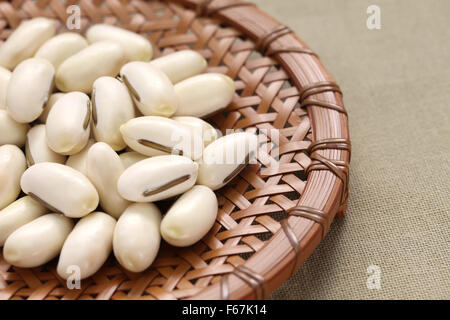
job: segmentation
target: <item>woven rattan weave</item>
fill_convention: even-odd
[[[16,0],[9,2],[0,2],[0,38],[5,40],[22,20],[38,16],[58,18],[61,32],[65,30],[66,8],[74,4],[79,5],[82,14],[81,33],[93,22],[115,24],[144,35],[152,42],[156,56],[188,48],[199,51],[209,62],[208,71],[225,73],[235,80],[237,91],[232,104],[223,112],[209,119],[221,130],[258,128],[261,132],[269,132],[269,139],[278,142],[261,144],[258,154],[258,163],[249,166],[225,188],[217,192],[220,206],[216,223],[210,233],[200,242],[190,248],[174,248],[164,243],[153,266],[143,273],[134,274],[122,269],[112,256],[99,272],[81,283],[81,290],[68,290],[65,281],[58,277],[55,269],[56,261],[35,269],[23,269],[10,266],[0,257],[0,299],[224,299],[265,298],[284,281],[290,277],[312,252],[326,234],[334,217],[345,214],[348,192],[348,166],[350,159],[350,147],[347,117],[340,90],[314,53],[286,27],[260,10],[251,3],[237,0],[189,0],[185,1],[67,0]],[[277,132],[277,137],[271,137],[271,132]],[[278,157],[278,166],[272,165]]]

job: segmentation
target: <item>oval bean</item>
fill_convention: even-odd
[[[56,76],[56,85],[59,90],[64,92],[79,91],[86,93],[91,93],[93,84],[96,79],[102,76],[108,76],[115,77],[119,72],[121,67],[126,61],[124,51],[119,43],[108,41],[102,41],[90,45],[62,62],[57,71]]]
[[[28,124],[20,123],[11,118],[6,110],[0,109],[0,145],[11,144],[21,147],[24,146],[26,139],[26,135],[30,127]]]
[[[164,217],[161,223],[161,234],[164,240],[172,245],[182,247],[189,246],[198,241],[206,235],[212,227],[216,219],[218,208],[218,203],[215,193],[209,188],[205,186],[194,186],[193,188],[181,196],[172,206]]]
[[[89,277],[99,270],[108,257],[112,249],[112,241],[116,220],[107,214],[100,212],[94,212],[78,221],[73,230],[69,235],[66,240],[61,251],[57,267],[58,274],[65,280],[75,272],[82,279]]]
[[[46,60],[38,58],[30,58],[22,62],[14,69],[7,89],[6,102],[8,111],[11,117],[16,121],[22,123],[29,123],[35,120],[40,116],[47,101],[53,89],[54,75],[55,71],[53,65]]]
[[[197,184],[205,185],[214,190],[221,188],[241,172],[249,162],[253,160],[256,155],[258,142],[257,141],[257,136],[253,134],[245,132],[231,134],[220,138],[212,143],[204,149],[202,162],[200,163]]]
[[[100,198],[100,204],[105,212],[109,214],[115,218],[118,219],[129,204],[129,202],[122,198],[117,191],[117,182],[124,169],[122,162],[116,152],[107,144],[102,142],[95,143],[89,150],[87,157],[87,175],[98,191]]]
[[[73,228],[73,221],[61,214],[52,213],[54,214],[46,214],[22,226],[13,232],[7,239],[4,246],[3,253],[5,260],[9,263],[15,266],[25,268],[33,268],[47,263],[58,255],[66,238]]]
[[[36,57],[42,58],[47,60],[57,69],[61,63],[71,56],[75,54],[88,46],[86,39],[80,35],[76,33],[71,32],[67,32],[55,36],[44,43],[35,54],[35,58]]]
[[[144,160],[148,158],[148,156],[146,156],[137,152],[133,151],[129,151],[131,152],[125,152],[121,154],[119,156],[125,169],[138,162]]]
[[[45,105],[43,110],[41,114],[38,119],[39,122],[43,124],[45,124],[47,120],[49,112],[53,107],[57,100],[63,96],[64,94],[65,93],[58,92],[57,93],[51,94],[46,104]]]
[[[120,129],[123,138],[127,145],[134,150],[145,155],[150,156],[173,154],[185,156],[195,160],[200,157],[203,149],[203,145],[201,136],[201,132],[196,132],[190,127],[182,124],[171,119],[157,116],[147,116],[129,120],[126,124],[122,125]]]
[[[66,160],[66,157],[53,151],[53,150],[49,148],[47,144],[46,133],[45,125],[41,124],[33,127],[28,131],[27,135],[27,139],[25,149],[26,157],[28,166],[31,166],[37,163],[42,162],[53,162],[57,163],[64,164]]]
[[[178,108],[174,115],[177,116],[183,116],[208,117],[227,107],[231,102],[233,98],[235,90],[235,86],[232,79],[225,75],[213,73],[208,73],[195,76],[182,81],[175,85],[175,91],[179,101]]]
[[[21,149],[14,145],[4,145],[0,147],[0,210],[4,208],[16,200],[20,192],[20,179],[26,168],[26,159]]]
[[[6,109],[6,99],[7,89],[11,76],[12,73],[7,69],[2,67],[0,67],[0,109]]]
[[[178,106],[178,100],[172,84],[167,76],[157,68],[146,62],[130,62],[123,66],[120,72],[121,77],[128,89],[136,105],[143,114],[149,116],[153,115],[169,117],[174,114]]]
[[[136,33],[120,28],[111,25],[103,24],[96,24],[89,28],[86,34],[87,39],[91,43],[108,40],[116,42],[122,45],[125,51],[125,55],[128,61],[149,61],[152,57],[153,50],[150,42],[142,36]]]
[[[68,217],[77,218],[82,217],[93,211],[97,208],[99,201],[99,197],[97,191],[90,181],[81,173],[70,167],[55,163],[46,162],[36,164],[25,171],[22,176],[20,184],[24,192],[47,207],[52,211],[62,213]]]
[[[85,147],[89,139],[90,133],[91,107],[91,103],[89,98],[86,94],[79,92],[71,92],[59,98],[49,112],[46,124],[46,130],[48,146],[55,152],[66,155],[72,155],[77,153]]]
[[[117,223],[114,231],[113,244],[114,255],[122,266],[126,269],[132,272],[139,272],[143,271],[149,267],[155,259],[159,249],[161,236],[159,231],[161,220],[161,214],[157,206],[152,203],[136,203],[130,205],[121,216]]]
[[[131,98],[125,85],[120,81],[111,77],[101,77],[94,82],[92,96],[92,106],[93,130],[96,140],[100,142],[106,142],[116,151],[121,150],[126,147],[120,131],[120,126],[129,120],[135,117],[134,106]]]
[[[118,180],[118,190],[120,195],[127,200],[137,202],[152,202],[169,198],[182,193],[190,189],[194,184],[197,177],[198,169],[198,164],[185,157],[173,155],[167,156],[158,156],[141,161],[127,168]]]
[[[22,226],[34,220],[39,217],[48,212],[48,209],[33,199],[29,196],[25,196],[15,201],[0,211],[0,247],[3,246],[8,236],[17,229]]]
[[[88,152],[91,146],[95,143],[95,139],[89,139],[87,145],[79,152],[73,155],[69,156],[65,164],[70,167],[80,172],[84,175],[86,176],[88,175],[87,170],[87,158]]]
[[[173,84],[175,84],[190,77],[197,75],[201,73],[206,69],[207,65],[207,61],[198,52],[191,50],[181,50],[153,60],[149,63],[158,68],[166,74]]]
[[[0,48],[0,65],[11,70],[24,60],[32,57],[41,45],[56,34],[56,25],[55,20],[48,19],[46,18],[40,17],[29,20],[23,21],[19,26],[8,38]]]
[[[211,125],[207,122],[201,119],[196,117],[186,116],[179,116],[177,117],[173,117],[172,119],[178,122],[186,125],[191,127],[196,133],[201,135],[203,142],[203,146],[205,147],[207,146],[218,138],[219,134],[218,130],[217,130]]]

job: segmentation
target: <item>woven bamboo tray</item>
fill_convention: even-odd
[[[156,57],[175,51],[189,48],[199,51],[209,61],[208,71],[225,73],[235,80],[237,92],[231,105],[222,113],[210,119],[219,129],[238,128],[279,129],[279,145],[266,144],[260,147],[257,164],[252,164],[226,187],[218,192],[220,210],[216,222],[210,233],[200,242],[190,248],[175,248],[163,243],[156,261],[146,272],[135,274],[125,271],[112,256],[99,272],[82,282],[80,290],[69,290],[55,271],[56,261],[35,269],[23,269],[9,266],[0,254],[0,299],[263,299],[294,273],[313,251],[326,234],[334,217],[344,216],[348,194],[348,166],[350,159],[350,146],[347,117],[340,90],[314,53],[289,29],[250,3],[238,0],[131,1],[61,0],[15,0],[0,3],[0,37],[5,40],[22,20],[38,16],[52,17],[60,21],[60,31],[65,31],[66,7],[73,4],[80,5],[82,16],[82,33],[92,23],[116,24],[146,36],[153,44]],[[273,168],[274,154],[279,154],[279,166]]]

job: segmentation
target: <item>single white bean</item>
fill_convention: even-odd
[[[0,247],[3,246],[8,236],[17,229],[22,226],[34,220],[39,217],[48,212],[48,209],[33,199],[29,196],[25,196],[15,201],[0,211]]]
[[[207,234],[214,224],[218,210],[218,203],[215,193],[209,188],[205,186],[194,186],[193,188],[181,196],[172,206],[164,217],[161,223],[161,234],[164,240],[173,245],[181,247],[189,246],[197,242]]]
[[[177,116],[184,116],[207,117],[212,115],[227,107],[232,101],[235,91],[235,86],[233,80],[226,75],[215,73],[208,73],[195,76],[182,81],[175,85],[175,91],[179,101],[178,108],[174,115]]]
[[[0,109],[0,145],[11,144],[18,145],[16,146],[20,147],[24,146],[26,139],[26,135],[30,127],[28,124],[20,123],[11,118],[6,110]]]
[[[43,124],[45,124],[47,120],[49,112],[53,107],[57,100],[63,96],[64,94],[65,93],[58,92],[57,93],[51,94],[46,104],[45,105],[43,110],[41,114],[38,119],[39,122]]]
[[[6,99],[7,89],[12,73],[7,69],[0,66],[0,109],[6,109]]]
[[[33,56],[40,46],[46,41],[55,35],[56,29],[56,25],[55,20],[40,17],[29,20],[23,21],[20,25],[8,38],[0,48],[0,65],[11,70],[22,61]]]
[[[168,118],[156,116],[146,116],[129,120],[128,122],[121,126],[120,130],[124,140],[129,147],[138,152],[148,156],[152,156],[172,154],[185,156],[195,160],[201,157],[203,146],[201,132],[197,132],[190,127]]]
[[[73,155],[69,156],[65,164],[70,167],[80,172],[84,175],[87,176],[87,158],[88,152],[91,146],[95,143],[95,139],[89,139],[87,145],[79,152]]]
[[[48,60],[57,69],[61,63],[71,56],[75,54],[88,46],[88,42],[80,35],[76,33],[71,32],[67,32],[55,36],[44,43],[39,49],[34,56]]]
[[[87,39],[91,43],[108,40],[116,42],[123,46],[128,61],[149,61],[152,57],[153,52],[151,44],[146,38],[134,32],[110,25],[104,24],[96,24],[89,28],[86,34]]]
[[[69,217],[77,218],[82,217],[93,211],[97,208],[99,201],[99,197],[97,191],[88,178],[73,168],[61,164],[46,162],[33,165],[23,173],[20,184],[24,192],[43,204],[54,212],[59,212]]]
[[[6,102],[8,111],[11,117],[18,122],[25,123],[29,123],[35,120],[40,116],[47,101],[53,89],[54,81],[54,76],[55,70],[51,63],[44,59],[38,58],[30,58],[20,63],[13,71],[7,90]]]
[[[92,96],[92,108],[93,130],[96,140],[100,142],[106,142],[116,151],[121,150],[126,147],[120,131],[120,126],[129,120],[135,117],[134,107],[133,102],[125,85],[120,81],[111,77],[101,77],[94,82]]]
[[[106,213],[100,212],[95,212],[78,221],[73,230],[69,235],[66,240],[61,251],[57,267],[57,272],[62,278],[66,279],[75,272],[79,271],[79,276],[83,279],[89,277],[99,270],[106,260],[111,252],[112,248],[113,233],[116,224],[116,220]]]
[[[207,65],[207,61],[198,52],[191,50],[182,50],[161,57],[153,60],[149,63],[158,68],[166,74],[173,84],[175,84],[190,77],[200,74],[206,69]]]
[[[98,191],[100,198],[100,204],[104,211],[115,218],[118,219],[129,204],[130,203],[120,196],[117,190],[117,183],[119,178],[124,171],[124,167],[120,158],[108,144],[101,142],[96,143],[89,149],[87,157],[87,175]]]
[[[57,163],[64,164],[66,160],[66,157],[53,151],[53,150],[48,147],[46,136],[46,132],[45,125],[41,124],[33,127],[28,131],[27,136],[27,140],[25,150],[28,166],[30,166],[40,162],[53,162]]]
[[[0,210],[4,208],[16,200],[20,192],[20,179],[26,168],[26,159],[21,149],[14,145],[4,145],[0,147]]]
[[[144,160],[148,158],[148,156],[146,156],[137,152],[133,151],[129,151],[131,152],[125,152],[119,155],[120,158],[125,169],[138,162]]]
[[[143,160],[131,166],[125,170],[119,179],[118,184],[118,190],[120,195],[127,200],[137,202],[151,202],[166,199],[182,193],[190,189],[194,184],[197,177],[198,168],[198,164],[185,157],[173,155],[167,156],[159,156]]]
[[[222,137],[212,143],[204,149],[202,162],[200,163],[197,184],[205,185],[214,190],[221,188],[241,172],[249,162],[253,161],[257,153],[258,141],[257,136],[251,133],[243,132],[239,132]]]
[[[146,62],[141,62],[137,61],[128,63],[122,67],[120,74],[123,81],[128,88],[133,99],[136,105],[143,114],[149,116],[153,115],[169,117],[174,114],[178,106],[178,100],[174,90],[174,88],[169,78],[159,69]]]
[[[102,41],[90,45],[62,62],[57,71],[56,76],[56,85],[59,90],[64,92],[79,91],[86,93],[91,93],[93,84],[96,79],[102,76],[108,76],[115,77],[119,72],[121,67],[126,61],[124,51],[120,44],[109,41]]]
[[[202,137],[204,147],[208,146],[211,143],[216,140],[219,136],[219,131],[215,129],[212,125],[205,121],[201,119],[196,117],[186,116],[180,116],[176,117],[172,117],[172,119],[182,124],[189,126],[198,134],[199,132]]]
[[[119,219],[114,230],[113,245],[114,255],[122,266],[126,269],[132,272],[141,272],[148,268],[155,259],[159,249],[161,236],[159,231],[161,220],[161,214],[157,206],[152,203],[136,203],[130,205],[125,211]]]
[[[73,228],[73,221],[61,214],[51,213],[53,214],[46,214],[22,226],[13,232],[7,239],[4,246],[3,253],[5,260],[9,263],[15,266],[25,268],[33,268],[45,264],[57,256],[63,246],[65,240]]]
[[[91,103],[89,98],[86,94],[79,92],[71,92],[59,98],[55,103],[49,112],[46,124],[47,143],[52,150],[58,153],[66,155],[72,155],[77,153],[85,147],[89,139],[90,133],[91,107]]]

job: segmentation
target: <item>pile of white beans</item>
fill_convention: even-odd
[[[158,253],[161,237],[172,246],[190,246],[206,235],[214,224],[219,208],[214,191],[224,186],[242,170],[253,154],[250,147],[258,143],[256,135],[244,132],[219,137],[219,132],[202,119],[227,107],[235,94],[234,81],[223,74],[204,73],[207,63],[198,52],[188,50],[176,52],[151,61],[153,48],[147,39],[130,31],[102,24],[90,26],[84,37],[76,33],[57,34],[55,21],[45,18],[36,18],[22,23],[0,48],[0,244],[3,248],[3,256],[11,265],[28,268],[40,266],[59,256],[57,273],[66,280],[77,267],[82,279],[92,275],[102,266],[112,251],[121,265],[131,272],[141,272],[151,265]],[[240,159],[234,162],[204,161],[233,153],[244,150]],[[165,199],[174,202],[163,217],[154,202]]]

